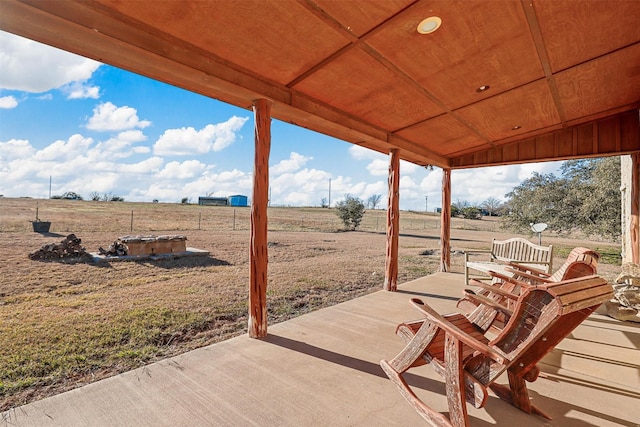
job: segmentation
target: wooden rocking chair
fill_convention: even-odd
[[[531,382],[536,380],[540,371],[536,364],[601,304],[613,295],[612,286],[596,275],[581,278],[527,287],[517,299],[515,309],[506,326],[494,339],[489,340],[482,331],[462,314],[440,315],[418,298],[410,300],[424,316],[424,320],[400,324],[395,332],[408,343],[392,361],[382,360],[381,365],[386,374],[398,388],[400,392],[421,416],[435,426],[469,426],[465,400],[477,408],[485,407],[489,387],[499,397],[529,414],[533,413],[548,418],[544,413],[530,403],[525,380]],[[427,363],[444,378],[449,409],[449,418],[431,408],[419,399],[404,380],[402,374],[412,367]],[[506,371],[508,376],[509,386],[495,384],[496,379]]]
[[[516,302],[522,289],[532,285],[538,285],[597,274],[599,254],[591,249],[576,246],[569,254],[562,266],[551,275],[533,267],[513,262],[506,263],[505,271],[511,275],[502,274],[497,272],[489,272],[493,279],[491,284],[472,279],[471,283],[480,289],[476,291],[465,290],[464,297],[459,300],[457,304],[458,309],[475,324],[484,330],[493,327],[495,331],[502,328],[512,313]]]

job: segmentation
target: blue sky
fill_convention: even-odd
[[[179,202],[186,196],[196,203],[198,196],[243,194],[251,197],[253,160],[253,113],[245,110],[128,72],[0,31],[0,193],[6,197],[48,198],[50,177],[52,196],[72,190],[87,199],[93,193],[117,195],[131,201]],[[365,199],[374,194],[382,195],[382,207],[386,207],[388,156],[273,119],[270,165],[271,205],[319,206],[323,198],[328,199],[330,181],[332,205],[347,193]],[[479,204],[491,196],[503,201],[505,194],[534,172],[557,172],[560,162],[452,171],[452,200]],[[441,170],[436,167],[433,171],[402,161],[400,187],[400,209],[425,210],[427,197],[429,211],[441,205]]]

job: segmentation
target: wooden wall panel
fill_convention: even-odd
[[[634,150],[638,149],[640,146],[640,126],[636,120],[633,120],[635,115],[636,118],[640,112],[640,111],[634,111],[629,115],[625,115],[622,121],[621,126],[620,139],[621,151]]]
[[[597,142],[597,147],[598,151],[611,152],[616,150],[620,145],[620,121],[618,117],[612,119],[600,121],[597,128],[598,133]]]
[[[573,152],[573,133],[569,130],[564,130],[553,134],[553,143],[555,147],[556,157],[562,158],[564,157],[571,156]]]
[[[640,151],[640,122],[637,109],[586,124],[574,126],[554,133],[507,144],[497,147],[502,149],[502,156],[495,155],[494,150],[462,155],[451,160],[452,169],[541,161],[559,160],[627,154]]]

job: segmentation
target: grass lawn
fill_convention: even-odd
[[[0,198],[0,345],[0,410],[5,410],[164,358],[246,333],[249,274],[249,209],[168,204],[16,199]],[[334,210],[317,208],[269,208],[269,244],[268,311],[271,324],[381,289],[384,282],[386,211],[368,211],[358,232],[343,232]],[[186,234],[188,246],[208,250],[211,256],[150,261],[100,263],[33,261],[27,255],[44,244],[61,241],[69,233],[75,233],[89,252],[106,247],[118,237],[131,234]],[[399,283],[436,272],[439,265],[439,216],[416,212],[402,212],[399,258]],[[488,248],[492,237],[501,239],[515,236],[500,230],[494,217],[476,221],[452,220],[452,248]],[[550,237],[556,248],[554,264],[559,267],[574,246],[588,246],[603,253],[601,274],[610,280],[618,274],[620,245]],[[40,219],[52,221],[51,233],[45,236],[31,231],[30,221],[35,218],[36,203]],[[462,254],[452,253],[452,270],[462,272]]]

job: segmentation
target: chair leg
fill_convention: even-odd
[[[402,376],[403,373],[416,364],[416,361],[421,358],[427,348],[439,330],[437,326],[427,321],[425,321],[399,354],[390,361],[384,360],[380,362],[382,368],[390,379],[397,387],[402,395],[422,417],[436,427],[451,427],[452,425],[447,417],[429,407],[420,400],[411,389]]]
[[[387,360],[382,360],[380,363],[382,368],[390,379],[398,388],[401,394],[421,416],[435,427],[452,427],[451,423],[447,417],[429,407],[417,396],[413,392],[402,376],[395,370]]]
[[[492,391],[500,398],[510,403],[519,409],[529,414],[535,414],[547,419],[549,420],[553,419],[531,403],[529,398],[527,386],[524,379],[514,374],[510,371],[507,370],[509,382],[509,387],[508,387],[494,383],[489,386]]]
[[[431,342],[438,332],[438,327],[426,321],[416,333],[414,337],[392,361],[383,360],[379,363],[389,378],[398,388],[402,395],[422,417],[436,427],[464,427],[469,425],[466,404],[465,376],[463,368],[462,351],[462,342],[446,333],[445,340],[445,380],[450,419],[426,405],[411,389],[402,376],[405,371],[414,366],[417,360],[422,357]]]
[[[469,422],[466,405],[466,400],[465,379],[463,365],[463,360],[462,343],[455,337],[446,333],[445,342],[445,380],[446,392],[449,409],[449,417],[452,425],[457,427],[468,426]]]

